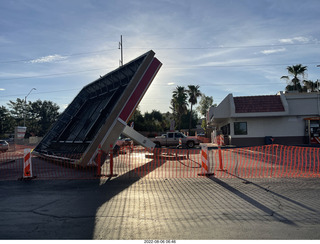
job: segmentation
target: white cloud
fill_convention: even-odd
[[[288,44],[292,44],[298,42],[302,43],[306,43],[310,41],[310,39],[306,37],[298,36],[300,37],[288,38],[281,39],[279,40],[281,43]]]
[[[223,67],[238,66],[251,65],[251,64],[256,62],[256,60],[251,58],[236,59],[228,58],[228,59],[221,61],[216,61],[204,63],[196,66],[195,64],[195,67],[215,66],[219,67]]]
[[[166,84],[170,86],[176,84],[174,82],[170,82]]]
[[[5,89],[4,88],[0,88],[0,91],[4,91]]]
[[[66,59],[67,57],[56,54],[52,55],[45,56],[37,59],[30,60],[29,62],[32,63],[50,63],[60,61]]]
[[[261,51],[262,54],[266,54],[267,55],[277,53],[286,51],[286,49],[285,48],[281,48],[279,49],[273,49],[265,50]]]

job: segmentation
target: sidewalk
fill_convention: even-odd
[[[320,239],[319,229],[320,225],[320,179],[252,179],[248,182],[238,179],[199,178],[193,179],[165,179],[135,178],[131,179],[119,177],[111,180],[63,180],[47,181],[43,180],[23,181],[0,181],[0,239],[114,239],[118,240],[127,239],[151,239],[176,240],[187,239],[191,240],[238,239]]]

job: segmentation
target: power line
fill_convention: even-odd
[[[62,54],[59,56],[66,57],[81,56],[89,55],[98,53],[102,53],[110,51],[115,51],[116,49],[117,48],[113,48],[111,49],[106,49],[95,51],[87,52],[83,52],[68,54]],[[40,58],[33,58],[29,59],[24,59],[14,60],[0,61],[0,64],[9,63],[27,62],[27,63],[38,59]]]
[[[22,79],[39,78],[54,77],[56,76],[67,75],[81,73],[96,71],[101,70],[105,70],[105,68],[98,68],[96,69],[85,70],[79,71],[72,71],[68,72],[58,73],[43,75],[28,76],[20,77],[10,78],[0,79],[0,81],[17,80]]]
[[[65,92],[75,91],[79,91],[82,89],[80,88],[76,89],[64,89],[60,90],[50,91],[37,92],[33,93],[33,95],[42,94],[58,93]],[[2,100],[3,101],[8,99],[2,99],[4,98],[15,97],[15,98],[19,97],[23,97],[26,95],[24,94],[13,94],[9,95],[1,95],[0,100],[0,101]]]
[[[198,69],[217,68],[226,68],[249,67],[278,66],[287,66],[291,64],[285,63],[278,63],[276,64],[248,64],[228,65],[195,65],[175,66],[166,66],[166,68],[171,69]],[[26,76],[19,77],[9,78],[0,79],[0,81],[17,80],[23,79],[38,78],[43,78],[59,76],[74,74],[89,72],[102,70],[106,70],[106,68],[96,68],[98,69],[93,69],[77,71],[73,71],[58,73],[48,74],[44,75]],[[318,62],[313,62],[303,63],[307,65],[320,63]]]
[[[315,45],[319,45],[320,43],[316,42],[318,43],[288,43],[284,44],[254,45],[232,46],[226,46],[222,45],[218,46],[196,47],[126,47],[126,49],[142,49],[147,50],[151,49],[158,50],[200,50],[221,49],[227,49],[248,48],[260,48],[286,46],[298,46]],[[83,52],[68,54],[61,54],[62,57],[66,57],[81,56],[89,55],[97,53],[101,53],[111,51],[115,51],[116,49],[117,48],[109,48],[111,49],[106,49],[95,51],[87,52]],[[25,62],[30,62],[39,58],[32,58],[30,59],[6,60],[0,61],[0,64],[10,63]],[[121,36],[121,40],[119,43],[119,49],[121,49],[121,57],[120,64],[122,59],[122,64],[123,64],[122,41],[122,34]],[[120,48],[120,44],[121,44],[121,48]]]
[[[151,49],[159,49],[157,50],[166,49],[170,50],[173,49],[177,49],[186,50],[193,49],[197,50],[216,49],[224,49],[243,48],[254,48],[271,47],[290,46],[295,46],[314,45],[319,45],[320,43],[320,42],[315,42],[317,43],[294,43],[278,44],[274,44],[256,45],[252,45],[232,46],[227,46],[221,45],[217,46],[197,47],[154,47]],[[127,49],[147,49],[149,48],[143,47],[127,47]]]
[[[282,85],[284,84],[272,82],[274,83],[262,83],[254,84],[246,83],[242,84],[238,83],[216,83],[204,84],[200,84],[200,87],[213,86],[228,86],[232,85],[247,86],[259,86],[278,85]],[[82,87],[78,87],[80,88],[56,90],[52,91],[47,91],[37,92],[33,93],[34,95],[41,94],[59,93],[63,92],[76,91],[80,91]],[[1,98],[10,97],[18,97],[25,96],[25,94],[20,93],[22,94],[17,94],[1,95]],[[164,84],[154,84],[151,86],[168,86],[170,85]],[[146,100],[148,100],[148,98],[143,98]],[[153,98],[151,99],[153,100],[155,99]],[[150,101],[151,98],[149,98]]]
[[[285,66],[290,65],[292,64],[284,63],[273,63],[271,64],[237,64],[231,65],[233,64],[223,65],[214,65],[216,64],[209,65],[211,64],[205,65],[194,65],[176,66],[166,66],[166,68],[173,69],[181,69],[200,68],[222,68],[227,67],[225,68],[236,67],[251,67],[276,66]],[[302,62],[307,65],[315,64],[319,63],[319,61],[315,62],[307,62],[309,63]],[[296,62],[291,62],[294,63],[298,63]]]

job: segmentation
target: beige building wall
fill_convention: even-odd
[[[317,93],[279,93],[285,111],[281,112],[239,113],[235,113],[235,106],[232,94],[229,94],[218,106],[209,110],[209,115],[211,119],[212,125],[216,126],[218,130],[225,125],[230,124],[230,135],[226,135],[228,139],[229,144],[245,146],[254,145],[260,145],[265,144],[265,138],[270,136],[275,138],[275,143],[292,144],[303,144],[307,142],[306,135],[306,122],[303,118],[319,116],[320,114],[320,95]],[[247,122],[247,135],[234,135],[234,122]]]

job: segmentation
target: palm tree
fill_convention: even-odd
[[[303,83],[304,84],[303,89],[304,92],[314,92],[318,91],[318,81],[314,82],[310,80],[304,80]]]
[[[302,64],[296,64],[298,65],[288,66],[287,68],[288,72],[289,76],[284,76],[281,77],[281,79],[285,79],[290,80],[289,77],[290,76],[293,76],[293,78],[291,81],[292,85],[289,84],[286,88],[287,91],[292,90],[297,90],[301,92],[302,90],[302,89],[300,81],[299,76],[305,77],[304,76],[305,71],[307,71],[307,66],[302,66]]]
[[[199,89],[200,87],[199,85],[195,86],[193,85],[189,85],[188,87],[189,89],[187,91],[189,98],[188,102],[189,102],[191,106],[190,107],[190,111],[189,128],[189,136],[191,131],[192,113],[192,109],[193,105],[197,104],[197,99],[202,95]]]
[[[171,101],[171,108],[173,112],[173,114],[177,123],[179,130],[181,129],[181,116],[187,112],[187,94],[185,88],[182,86],[177,86],[173,93]]]

